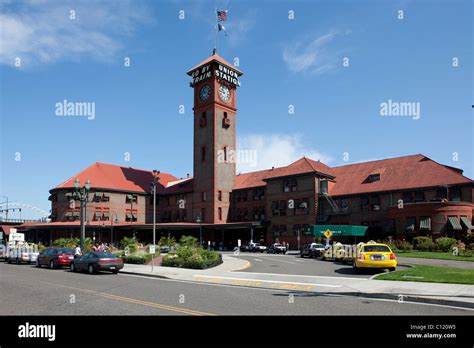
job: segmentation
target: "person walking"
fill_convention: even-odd
[[[80,246],[76,246],[75,249],[75,257],[78,257],[82,255],[82,252]]]

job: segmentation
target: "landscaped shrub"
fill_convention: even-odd
[[[151,254],[142,253],[140,254],[133,254],[126,256],[122,256],[124,263],[137,264],[145,264],[149,262],[152,258]]]
[[[452,238],[444,237],[436,239],[435,243],[438,250],[446,252],[449,251],[457,244],[457,240]]]
[[[121,240],[120,244],[123,249],[124,249],[128,247],[129,249],[130,254],[131,254],[135,253],[138,249],[138,242],[136,238],[137,237],[127,238],[129,237],[125,237]]]
[[[158,246],[174,246],[176,245],[176,241],[174,237],[169,237],[171,238],[165,237],[161,237],[158,243]]]
[[[180,238],[179,245],[182,246],[195,247],[199,246],[198,239],[192,236],[183,236]]]
[[[402,251],[409,251],[413,250],[413,245],[407,241],[405,240],[396,240],[394,243],[395,250],[396,249]]]
[[[436,246],[431,237],[422,236],[418,236],[413,239],[414,241],[414,247],[416,250],[425,251],[431,251],[435,250]]]
[[[53,246],[60,247],[74,248],[78,246],[80,246],[80,239],[78,238],[59,238],[55,240],[54,240],[52,244]],[[92,250],[92,239],[88,237],[84,239],[84,243],[83,252],[87,252]]]
[[[183,245],[185,246],[179,246],[176,250],[169,253],[163,259],[162,266],[198,269],[204,269],[216,266],[223,262],[220,254],[214,251],[208,251],[198,246]],[[186,239],[185,244],[197,245],[196,243],[190,239]]]

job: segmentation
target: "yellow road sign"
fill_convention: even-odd
[[[332,232],[328,229],[324,232],[324,236],[328,239],[332,236]]]

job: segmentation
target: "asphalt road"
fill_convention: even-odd
[[[240,258],[249,261],[252,265],[243,271],[247,272],[264,273],[289,274],[296,275],[326,276],[339,277],[364,278],[369,278],[377,274],[385,272],[387,270],[364,270],[359,274],[355,273],[350,264],[344,264],[340,262],[324,261],[318,258],[302,258],[298,255],[267,254],[265,253],[244,253],[240,253]],[[403,269],[403,266],[399,266],[398,269]]]
[[[283,290],[251,288],[218,284],[211,284],[151,278],[121,274],[115,275],[106,273],[94,275],[70,272],[66,269],[59,270],[37,269],[33,266],[0,263],[0,315],[371,315],[472,315],[472,311],[450,307],[377,299],[371,299],[354,296],[304,292],[294,292]]]

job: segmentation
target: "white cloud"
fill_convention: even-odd
[[[304,156],[308,157],[314,160],[319,160],[327,164],[332,161],[332,158],[305,144],[301,136],[296,134],[291,135],[283,134],[246,134],[248,135],[239,136],[237,146],[238,151],[246,150],[255,151],[256,155],[256,161],[246,162],[237,162],[237,171],[242,173],[275,167],[286,166]]]
[[[336,68],[334,53],[330,51],[328,46],[334,39],[337,35],[346,35],[351,32],[347,30],[343,33],[332,31],[322,36],[312,37],[307,37],[298,41],[286,45],[283,50],[283,59],[290,71],[298,73],[307,73],[315,75],[318,75]]]
[[[142,1],[123,0],[119,1],[93,1],[89,0],[65,1],[30,0],[14,4],[3,2],[0,17],[1,28],[0,53],[0,64],[13,66],[17,57],[21,58],[21,67],[40,64],[48,64],[63,60],[79,60],[84,57],[105,61],[109,60],[123,48],[123,42],[124,38],[133,34],[139,25],[152,22]],[[70,19],[72,9],[75,13],[75,19]]]

